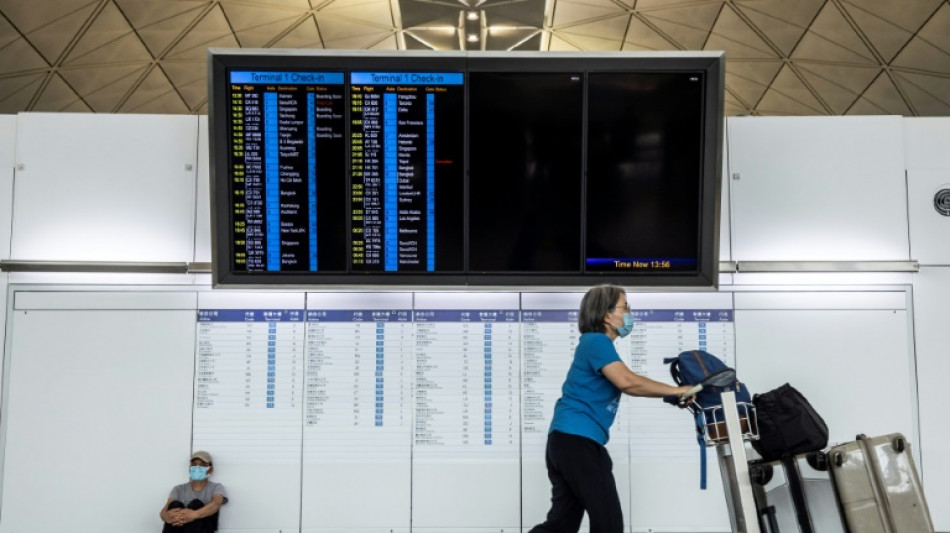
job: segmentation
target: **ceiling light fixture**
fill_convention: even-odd
[[[467,41],[470,42],[478,42],[479,38],[478,34],[474,33],[469,33],[467,37]]]
[[[468,11],[466,17],[469,21],[474,21],[479,19],[479,14],[478,12],[473,10],[474,11]]]

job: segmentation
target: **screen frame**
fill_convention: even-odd
[[[725,54],[719,52],[471,52],[227,49],[209,48],[208,53],[208,110],[209,170],[211,213],[212,281],[213,288],[298,288],[302,289],[337,288],[489,288],[534,287],[539,289],[612,283],[633,288],[718,288],[719,268],[719,247],[723,145]],[[337,271],[333,272],[235,272],[232,267],[231,196],[228,168],[229,139],[226,125],[228,104],[226,90],[227,74],[230,69],[291,69],[348,71],[369,70],[405,70],[461,72],[466,73],[465,84],[463,190],[463,271],[439,273]],[[698,270],[690,272],[591,272],[583,270],[576,273],[512,272],[473,272],[468,269],[469,210],[468,206],[469,154],[468,124],[469,72],[569,72],[593,72],[702,72],[704,77],[701,157]],[[586,202],[582,197],[581,215],[582,253]],[[350,173],[348,156],[344,166],[348,189]],[[351,225],[347,219],[346,230],[348,236]],[[583,152],[586,156],[586,128]],[[349,205],[350,198],[339,199]],[[587,177],[581,177],[582,187]]]

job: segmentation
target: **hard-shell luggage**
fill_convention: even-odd
[[[833,478],[841,507],[848,527],[852,532],[869,533],[932,533],[934,528],[907,440],[902,434],[897,433],[873,438],[859,435],[856,441],[833,447],[828,452]]]
[[[846,529],[841,516],[828,466],[827,456],[822,452],[812,452],[769,462],[755,462],[750,467],[750,475],[762,530],[771,533],[845,533]]]

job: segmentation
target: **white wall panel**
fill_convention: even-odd
[[[15,189],[12,258],[23,260],[136,261],[190,261],[194,255],[195,181],[197,118],[192,116],[27,113],[18,116],[17,147],[17,185]]]
[[[0,166],[0,259],[10,259],[10,248],[13,214],[13,189],[15,172],[12,167],[4,167]]]
[[[16,115],[0,115],[0,259],[10,259],[10,240],[13,212],[13,191],[16,139]]]
[[[948,321],[947,303],[950,299],[950,268],[946,267],[921,268],[914,285],[915,346],[917,355],[917,368],[921,434],[920,453],[924,487],[936,531],[950,531],[950,507],[942,503],[950,500],[950,456],[947,452],[947,444],[950,440],[950,426],[947,422],[946,406],[947,402],[947,378],[950,374],[950,352],[947,341]]]
[[[196,197],[195,243],[194,262],[210,262],[212,257],[211,252],[211,225],[210,202],[210,180],[208,125],[208,118],[205,114],[198,117],[198,119]]]
[[[30,531],[38,533],[121,531],[131,533],[149,533],[162,528],[158,513],[173,485],[186,482],[190,442],[195,311],[154,311],[144,310],[98,311],[32,310],[11,312],[9,371],[4,419],[5,448],[0,532]],[[230,476],[225,468],[214,476],[227,485]]]
[[[723,147],[721,183],[720,231],[719,234],[720,243],[719,261],[731,261],[731,209],[730,190],[729,163],[728,138],[725,134],[723,140]]]
[[[741,177],[731,181],[732,221],[732,260],[800,261],[817,260],[841,261],[908,260],[908,247],[902,123],[901,117],[827,117],[729,118],[730,173]]]
[[[15,164],[16,134],[17,115],[0,115],[0,168],[12,168]]]
[[[945,117],[903,118],[904,129],[905,161],[906,169],[950,169],[950,125],[950,118]]]
[[[937,192],[944,189],[950,189],[950,166],[942,169],[908,169],[907,174],[908,204],[910,231],[911,258],[917,260],[923,265],[950,265],[950,216],[941,215],[935,208],[934,197]]]
[[[890,309],[859,305],[850,309],[844,306],[827,307],[827,294],[811,293],[816,301],[813,307],[803,301],[810,293],[771,293],[773,306],[767,310],[760,295],[737,293],[735,314],[737,355],[736,368],[752,392],[766,392],[787,382],[798,388],[827,422],[832,443],[852,441],[857,433],[877,435],[900,431],[917,446],[917,397],[909,319],[904,291],[894,291],[894,306]],[[840,300],[845,303],[849,298],[845,293]],[[788,296],[789,302],[782,302],[782,296]]]

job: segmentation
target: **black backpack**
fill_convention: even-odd
[[[766,462],[800,454],[821,450],[827,446],[829,433],[826,423],[802,394],[788,383],[771,391],[753,396],[759,436],[758,440],[752,440],[752,446]]]

